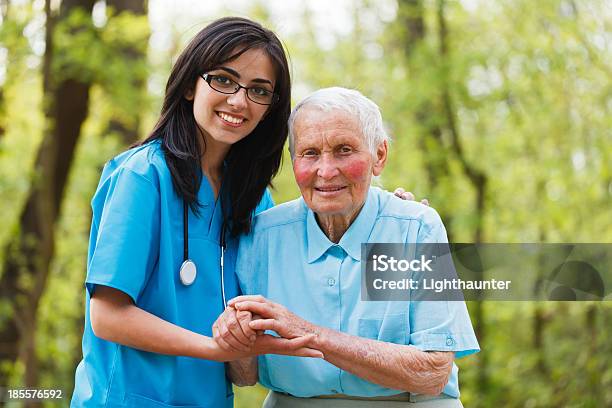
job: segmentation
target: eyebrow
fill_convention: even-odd
[[[217,69],[225,71],[239,79],[241,78],[240,74],[236,71],[230,68],[221,66],[222,67],[215,68]],[[251,81],[251,82],[256,83],[265,83],[269,84],[273,86],[272,82],[270,80],[261,78],[256,78]]]

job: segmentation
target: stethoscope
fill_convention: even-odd
[[[183,225],[184,259],[179,271],[179,277],[182,284],[186,286],[192,285],[197,276],[197,268],[195,262],[189,258],[189,253],[188,234],[189,229],[188,224],[188,206],[186,200],[183,203]],[[225,222],[223,222],[220,233],[220,248],[221,252],[220,263],[220,275],[222,299],[224,308],[226,308],[227,304],[225,295],[224,278],[224,254],[226,246],[225,237]]]

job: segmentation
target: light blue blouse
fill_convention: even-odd
[[[301,198],[278,206],[256,216],[253,234],[240,240],[236,270],[243,294],[260,294],[287,307],[291,311],[312,323],[361,337],[399,344],[412,345],[422,350],[435,351],[455,351],[457,358],[478,352],[479,346],[464,302],[428,301],[385,301],[367,302],[361,300],[361,243],[447,243],[446,231],[436,211],[419,203],[401,200],[389,193],[372,187],[362,210],[338,244],[332,243],[320,229],[312,212]],[[301,397],[340,393],[356,396],[384,396],[398,394],[398,390],[388,389],[361,379],[323,360],[273,355],[259,357],[259,380],[267,388]],[[452,397],[459,397],[458,370],[455,364],[450,379],[443,392]]]

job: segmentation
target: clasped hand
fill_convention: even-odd
[[[315,326],[297,316],[281,305],[273,302],[259,295],[238,296],[229,302],[227,307],[213,325],[213,337],[217,344],[225,351],[248,355],[271,354],[280,354],[307,357],[323,358],[323,353],[316,349],[316,342],[317,332]],[[279,337],[263,333],[267,330],[275,331]]]

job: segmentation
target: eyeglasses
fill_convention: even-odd
[[[223,75],[213,75],[207,73],[201,74],[201,76],[213,90],[225,94],[236,94],[241,88],[245,89],[248,99],[255,103],[263,105],[270,105],[278,101],[279,95],[273,92],[259,86],[247,87],[241,85],[229,78]]]

